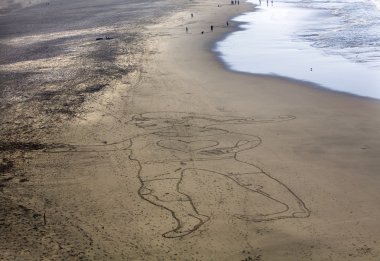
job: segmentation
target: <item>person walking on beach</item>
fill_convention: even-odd
[[[186,33],[188,33],[188,27],[186,27]]]
[[[214,28],[212,24],[210,28],[211,30],[212,31],[213,31],[213,27]]]
[[[226,22],[226,26],[228,27],[229,26],[229,22],[227,20]]]

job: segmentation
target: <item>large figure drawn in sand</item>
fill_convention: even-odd
[[[143,133],[112,144],[88,146],[70,146],[70,151],[103,151],[120,149],[132,151],[129,158],[139,164],[138,178],[142,184],[138,192],[141,198],[156,206],[169,211],[176,222],[176,227],[164,233],[163,237],[170,238],[183,237],[195,231],[208,221],[209,217],[199,212],[193,202],[192,198],[181,190],[181,183],[185,174],[194,174],[205,171],[209,173],[222,176],[234,182],[243,189],[251,193],[257,193],[282,206],[281,210],[267,214],[251,215],[236,213],[235,217],[241,219],[254,222],[268,221],[287,218],[300,218],[309,216],[310,212],[301,199],[284,184],[254,164],[239,159],[239,152],[253,149],[262,143],[260,137],[236,132],[228,131],[228,124],[256,124],[278,122],[292,120],[294,116],[282,116],[271,119],[260,119],[194,114],[190,113],[159,112],[155,113],[145,113],[133,116],[128,123],[143,129]]]

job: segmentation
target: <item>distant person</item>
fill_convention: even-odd
[[[186,27],[186,33],[188,33],[188,27]]]
[[[259,0],[259,3],[261,7],[261,0]]]
[[[214,28],[214,27],[212,24],[210,28],[211,30],[212,32]]]
[[[240,1],[237,1],[238,5],[240,4]]]
[[[234,5],[234,0],[232,0],[231,3],[231,5]]]
[[[226,22],[226,26],[228,27],[229,26],[229,22],[227,20]]]
[[[202,31],[201,34],[204,34],[204,31]]]
[[[191,14],[191,18],[195,17],[194,16],[192,12]]]

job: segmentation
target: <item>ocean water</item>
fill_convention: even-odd
[[[274,2],[263,0],[259,6],[259,0],[248,0],[257,5],[257,12],[246,13],[233,20],[240,22],[242,30],[232,33],[223,40],[217,43],[214,49],[225,63],[233,70],[258,74],[276,75],[311,82],[330,89],[362,96],[380,99],[380,0],[274,0]]]

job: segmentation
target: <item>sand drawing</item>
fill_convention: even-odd
[[[141,184],[138,193],[143,200],[168,211],[176,222],[176,227],[164,233],[162,237],[173,238],[186,236],[200,228],[210,217],[199,212],[191,196],[180,190],[184,175],[190,175],[202,172],[219,175],[233,182],[249,193],[256,193],[282,206],[281,210],[267,214],[251,215],[236,213],[234,217],[248,221],[256,222],[269,221],[288,218],[302,218],[307,217],[311,214],[302,200],[288,187],[280,181],[252,163],[243,161],[239,157],[239,153],[253,149],[261,144],[261,137],[230,131],[227,126],[238,124],[253,124],[272,123],[291,120],[295,118],[294,116],[281,116],[270,119],[262,119],[239,117],[227,117],[189,113],[167,112],[153,112],[135,115],[125,124],[137,126],[143,132],[119,142],[99,145],[69,145],[47,150],[49,152],[82,152],[99,151],[130,150],[129,160],[137,162],[138,168],[138,178]]]

